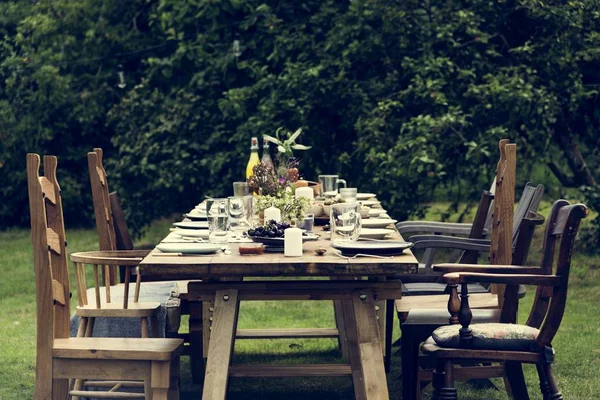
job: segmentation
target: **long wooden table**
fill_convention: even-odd
[[[389,399],[384,364],[385,321],[389,315],[393,316],[393,306],[386,312],[386,303],[401,297],[400,279],[403,275],[417,273],[418,261],[409,250],[400,255],[384,259],[367,257],[345,258],[337,256],[319,227],[314,231],[322,236],[318,241],[305,243],[302,257],[286,257],[281,253],[266,253],[262,255],[243,256],[238,253],[239,243],[230,243],[231,254],[163,256],[156,248],[139,265],[142,276],[150,275],[162,279],[202,279],[189,283],[187,297],[190,302],[200,304],[204,322],[210,321],[210,330],[203,330],[204,345],[207,355],[203,399],[225,399],[228,378],[246,376],[352,376],[356,399]],[[349,364],[282,366],[255,365],[249,366],[230,364],[237,328],[237,313],[240,301],[252,300],[334,300],[340,305],[336,309],[340,339],[345,345]],[[335,280],[274,280],[228,281],[241,277],[331,277]],[[321,246],[329,250],[320,257],[313,251]],[[396,232],[389,239],[402,240],[400,234]],[[191,351],[202,351],[202,345],[195,345]],[[378,313],[384,316],[378,319]]]

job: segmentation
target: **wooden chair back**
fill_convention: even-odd
[[[37,347],[36,358],[36,393],[52,393],[51,380],[52,351],[54,338],[68,338],[70,333],[70,291],[66,252],[66,245],[60,186],[56,179],[57,158],[53,156],[44,156],[44,176],[40,176],[40,155],[29,153],[27,157],[27,173],[32,241],[33,247],[36,290]]]
[[[134,250],[134,243],[132,239],[128,228],[120,199],[116,191],[109,194],[110,206],[112,213],[114,223],[114,227],[116,243],[116,250]]]
[[[117,245],[113,215],[111,208],[109,194],[109,189],[106,172],[103,166],[103,151],[99,148],[95,148],[93,152],[88,152],[88,164],[94,209],[100,251],[112,251],[117,250]],[[109,266],[111,267],[103,270],[104,280],[110,285],[116,285],[116,266]]]
[[[553,339],[561,323],[565,308],[567,298],[569,274],[574,243],[581,220],[587,216],[588,210],[586,206],[581,204],[570,205],[566,200],[558,200],[553,206],[547,222],[542,253],[541,267],[547,275],[553,274],[563,278],[559,287],[538,287],[536,293],[532,310],[527,321],[527,325],[539,328],[541,326],[537,341],[540,346],[549,346]]]

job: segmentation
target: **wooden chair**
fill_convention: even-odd
[[[535,268],[500,265],[438,265],[433,268],[445,274],[443,280],[452,285],[462,285],[458,324],[438,328],[422,347],[422,351],[436,359],[436,369],[433,375],[434,399],[457,400],[457,392],[454,387],[455,361],[473,360],[493,362],[504,362],[507,371],[521,372],[511,382],[511,388],[514,398],[528,399],[526,384],[522,374],[521,363],[530,363],[536,365],[540,381],[540,386],[544,399],[558,400],[562,398],[550,366],[554,361],[554,351],[552,341],[560,325],[565,310],[571,258],[574,243],[580,222],[587,214],[587,207],[581,204],[571,205],[566,200],[558,200],[553,206],[546,226],[541,265]],[[538,286],[530,315],[525,325],[512,324],[510,313],[503,313],[499,324],[473,324],[467,284],[473,282],[486,282],[507,285],[503,308],[516,309],[517,296],[511,295],[518,284]]]
[[[70,396],[90,395],[85,391],[69,390],[69,380],[80,379],[102,379],[104,385],[111,385],[112,389],[99,395],[105,398],[119,398],[178,399],[177,379],[182,341],[178,339],[69,338],[70,326],[70,288],[67,264],[65,235],[60,188],[56,179],[57,159],[52,156],[44,156],[44,177],[39,176],[40,158],[38,154],[27,154],[27,172],[36,287],[37,341],[35,399],[66,399]],[[142,380],[146,394],[124,394],[117,391],[121,386],[129,384],[131,380]],[[115,380],[128,381],[125,384]]]
[[[491,195],[487,192],[483,192],[476,218],[472,226],[473,231],[470,238],[464,238],[440,235],[424,235],[414,236],[409,240],[414,241],[414,248],[440,248],[456,250],[460,250],[462,254],[460,259],[451,259],[450,262],[467,263],[476,263],[479,255],[490,251],[490,240],[476,238],[484,232],[482,226],[488,215],[486,211],[491,201]],[[436,308],[440,310],[445,310],[445,303],[446,283],[440,282],[441,276],[428,268],[423,268],[413,277],[407,277],[404,282],[403,297],[395,302],[396,309],[401,324],[405,320],[410,310]],[[517,245],[520,229],[528,229],[531,224],[540,224],[544,221],[530,221],[523,225],[523,221],[527,215],[535,215],[543,194],[543,185],[534,185],[528,182],[524,189],[513,218],[513,251],[517,249]],[[473,308],[497,308],[498,304],[497,296],[491,292],[491,287],[474,284],[469,288],[474,295]],[[519,257],[522,264],[526,263],[530,242],[522,242]]]
[[[453,321],[458,320],[458,307],[455,302],[450,315],[448,310],[439,307],[446,307],[448,296],[424,296],[428,298],[437,298],[436,303],[418,305],[422,307],[430,305],[430,309],[418,308],[411,310],[401,324],[401,353],[403,389],[403,399],[420,399],[421,386],[431,381],[431,370],[426,368],[420,368],[419,357],[419,345],[429,337],[440,326],[448,325]],[[522,265],[527,256],[536,226],[543,224],[544,218],[535,214],[531,214],[522,220],[516,243],[513,258],[516,265]],[[473,312],[473,319],[478,323],[487,322],[499,322],[501,314],[497,296],[488,294],[487,298],[479,294]],[[502,366],[479,366],[462,369],[456,379],[463,380],[475,375],[481,378],[504,377],[504,371]],[[452,294],[458,301],[458,294],[453,287]],[[444,301],[440,301],[440,297],[444,297]],[[473,285],[468,285],[470,290]]]

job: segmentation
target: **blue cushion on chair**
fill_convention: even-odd
[[[483,350],[525,351],[534,351],[539,330],[525,325],[510,324],[504,323],[483,323],[470,325],[473,333],[473,339],[469,348]],[[449,348],[461,348],[459,332],[461,325],[449,325],[438,328],[433,332],[432,336],[438,346]]]

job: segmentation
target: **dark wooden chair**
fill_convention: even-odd
[[[581,220],[587,216],[587,207],[581,204],[571,205],[566,200],[559,200],[553,205],[546,227],[540,267],[530,267],[495,265],[458,265],[454,264],[435,265],[434,270],[444,273],[444,281],[452,285],[462,285],[458,323],[438,328],[422,346],[422,352],[436,359],[436,369],[433,375],[434,399],[457,400],[457,392],[454,386],[456,361],[471,361],[504,362],[506,373],[513,375],[510,388],[514,397],[520,399],[528,399],[527,387],[523,378],[521,363],[530,363],[536,365],[540,381],[540,386],[544,399],[558,400],[563,398],[550,368],[555,356],[552,341],[558,330],[565,310],[571,258],[575,239]],[[502,313],[500,323],[482,324],[472,324],[473,316],[469,303],[468,284],[473,282],[488,282],[507,286],[503,309],[516,310],[518,300],[514,288],[518,284],[538,286],[530,315],[525,325],[512,324],[512,312]]]
[[[35,399],[66,399],[70,396],[89,396],[90,392],[77,388],[69,390],[69,381],[100,380],[111,389],[102,393],[94,392],[100,398],[122,398],[128,394],[118,390],[122,385],[122,381],[140,380],[145,393],[139,394],[138,398],[167,399],[178,398],[179,355],[184,341],[177,339],[143,339],[70,337],[70,289],[64,223],[60,188],[56,178],[57,158],[52,156],[44,156],[44,176],[39,176],[40,158],[38,154],[27,154],[27,172],[36,287],[37,341]],[[104,265],[110,261],[102,259],[100,264]],[[128,393],[130,398],[135,398],[135,394]],[[98,300],[101,294],[96,290]]]
[[[450,314],[446,307],[448,296],[429,296],[438,297],[437,304],[439,309],[412,309],[401,325],[401,351],[403,390],[403,399],[420,399],[420,391],[422,386],[431,381],[432,369],[420,368],[419,357],[419,345],[424,341],[438,328],[458,319],[458,308],[455,304]],[[513,254],[513,261],[515,265],[522,265],[527,257],[530,245],[533,238],[535,227],[543,224],[544,218],[533,213],[523,219],[519,230]],[[476,302],[477,309],[473,309],[473,317],[476,322],[499,322],[501,314],[497,297],[495,295],[485,302],[481,297]],[[474,375],[484,378],[503,377],[505,372],[502,366],[476,366],[463,368],[456,377],[457,380],[465,380]],[[452,290],[454,298],[458,301],[458,295],[456,291]],[[470,289],[474,285],[468,285]],[[445,298],[441,301],[441,297]]]

